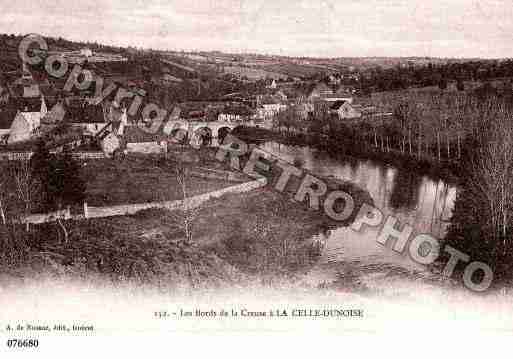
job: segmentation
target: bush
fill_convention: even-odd
[[[202,287],[219,286],[234,279],[231,268],[214,255],[182,240],[170,240],[166,234],[152,238],[135,235],[126,229],[127,223],[132,223],[131,217],[125,217],[120,224],[110,220],[97,220],[71,224],[70,237],[68,243],[59,243],[54,224],[47,224],[38,227],[33,236],[44,241],[27,243],[22,248],[18,242],[16,249],[8,248],[11,255],[18,254],[19,262],[23,259],[25,264],[30,259],[42,255],[51,256],[52,265],[58,267],[60,275],[90,279],[97,278],[116,284],[127,283],[156,286],[161,289],[180,287]],[[15,243],[10,241],[11,248]]]
[[[224,223],[225,233],[221,242],[212,248],[217,255],[241,271],[249,274],[268,275],[279,277],[287,277],[292,276],[314,264],[321,254],[321,247],[319,243],[310,242],[299,235],[293,225],[284,221],[280,223],[276,223],[259,217],[246,220],[229,220]]]
[[[72,156],[71,150],[65,150],[63,154],[56,156],[50,154],[44,142],[40,140],[30,162],[32,178],[38,181],[41,186],[41,201],[40,206],[42,210],[48,211],[57,209],[64,206],[82,203],[85,199],[86,184],[81,174],[81,166]]]

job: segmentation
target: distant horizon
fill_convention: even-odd
[[[272,53],[254,52],[229,52],[216,49],[184,49],[158,48],[143,47],[131,45],[122,45],[114,43],[107,43],[94,40],[74,39],[66,37],[62,35],[52,35],[39,33],[37,34],[47,38],[61,38],[67,41],[79,43],[96,43],[100,45],[108,46],[127,49],[128,48],[135,48],[144,51],[150,51],[173,52],[177,53],[181,52],[188,53],[210,53],[217,52],[226,55],[253,55],[271,57],[282,57],[298,59],[331,60],[338,59],[381,59],[426,59],[449,60],[484,60],[488,61],[499,60],[506,60],[513,59],[513,57],[494,58],[478,57],[446,57],[424,56],[415,55],[395,56],[347,56],[329,57],[296,55],[285,55]],[[24,37],[35,33],[26,33],[22,34],[18,33],[5,33],[4,31],[3,35],[12,35]]]
[[[0,19],[0,32],[11,34],[39,33],[44,36],[59,37],[78,42],[94,42],[117,47],[132,47],[162,51],[209,52],[217,51],[228,54],[251,54],[318,59],[363,58],[424,58],[464,60],[494,60],[513,58],[513,10],[506,0],[495,0],[484,3],[473,0],[436,0],[429,2],[398,0],[383,1],[373,0],[352,1],[348,0],[302,0],[292,3],[286,0],[267,2],[260,0],[209,0],[195,1],[175,0],[165,4],[157,0],[93,0],[86,2],[70,3],[64,0],[17,0],[3,5],[4,16]]]

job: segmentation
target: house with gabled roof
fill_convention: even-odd
[[[65,117],[66,113],[63,103],[60,101],[56,103],[55,104],[47,114],[47,115],[42,118],[41,121],[42,124],[51,124],[49,125],[57,124],[63,121]]]
[[[163,153],[167,152],[167,145],[166,136],[160,129],[156,134],[143,129],[145,123],[142,121],[137,124],[129,122],[126,108],[120,108],[113,104],[108,111],[107,118],[110,119],[105,130],[105,135],[100,134],[101,138],[101,147],[104,153],[109,157],[113,155],[118,151],[126,153]]]
[[[271,83],[266,86],[267,88],[272,89],[276,89],[277,87],[276,80],[274,79],[272,79]]]
[[[91,105],[87,103],[84,103],[78,106],[68,106],[67,111],[66,117],[68,122],[71,123],[72,127],[79,128],[86,134],[95,136],[106,125],[106,121],[103,108],[101,104],[95,105]]]
[[[263,120],[267,120],[272,119],[275,115],[284,110],[288,107],[280,97],[272,95],[266,95],[262,96],[258,96],[257,101],[256,117]]]
[[[339,119],[353,119],[362,117],[362,112],[357,109],[351,105],[348,101],[335,101],[330,107],[330,111],[338,116]]]
[[[333,95],[333,90],[327,84],[323,82],[318,83],[311,86],[307,93],[307,99],[311,101],[322,99],[328,96]]]
[[[41,97],[41,106],[39,112],[30,112],[27,108],[23,111],[18,111],[12,123],[10,128],[8,140],[8,144],[25,141],[29,140],[37,135],[39,129],[41,124],[41,119],[46,116],[48,112],[45,101],[43,97]]]

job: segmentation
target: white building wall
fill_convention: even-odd
[[[167,142],[163,141],[161,142],[147,142],[127,143],[126,148],[128,153],[142,153],[146,154],[157,153],[167,153]]]

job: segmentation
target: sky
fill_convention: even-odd
[[[132,46],[170,50],[217,50],[227,52],[252,52],[266,54],[321,57],[418,56],[464,58],[474,57],[487,58],[513,58],[513,8],[511,0],[352,0],[117,0],[0,0],[0,32],[22,34],[31,33],[124,46]]]

